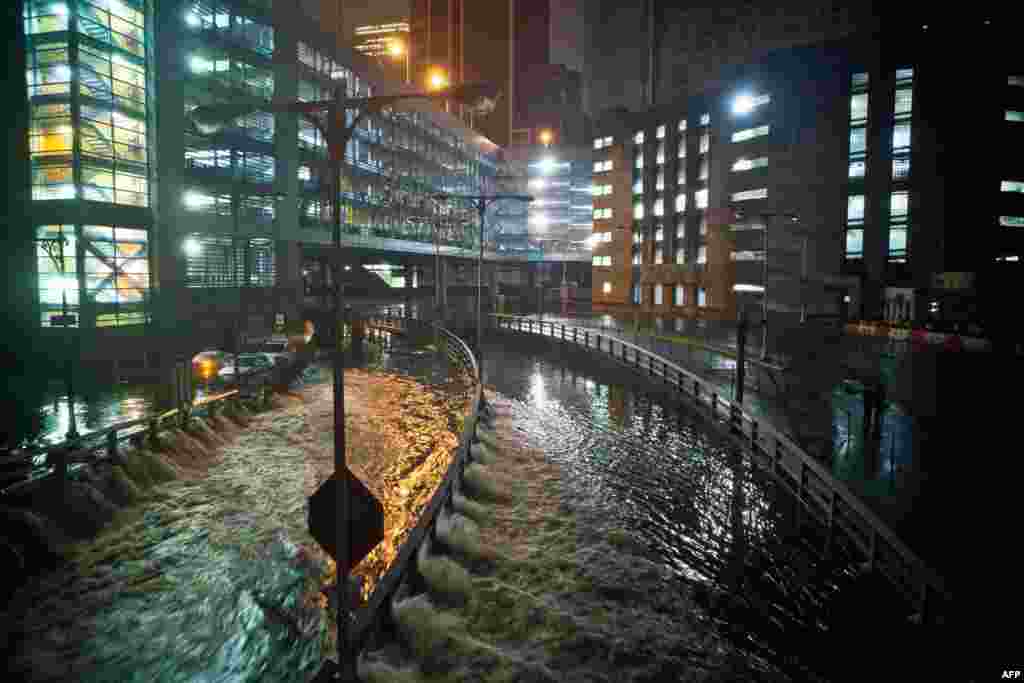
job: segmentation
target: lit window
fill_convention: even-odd
[[[864,208],[865,204],[863,195],[850,195],[848,198],[848,204],[847,221],[850,223],[860,223],[864,221]]]
[[[906,217],[908,210],[908,191],[893,192],[890,197],[890,217]]]
[[[604,138],[604,146],[607,147],[611,146],[613,143],[613,138],[612,136],[608,136]]]
[[[681,213],[685,211],[686,205],[686,192],[681,192],[676,195],[675,204],[675,209],[677,213]]]
[[[656,284],[654,288],[654,301],[655,305],[663,305],[663,284]],[[660,261],[655,260],[659,263]]]
[[[1024,76],[1008,76],[1008,85],[1018,87],[1024,87]]]
[[[687,129],[687,120],[685,119],[681,119],[678,124],[677,128],[679,132],[685,132]]]
[[[643,243],[643,237],[642,232],[637,231],[633,233],[633,244],[636,245]]]
[[[666,134],[666,126],[663,124],[657,127],[656,134],[657,139],[663,139]]]
[[[706,288],[700,286],[697,291],[697,305],[700,307],[705,307],[709,305]]]
[[[731,170],[735,172],[746,171],[758,168],[766,167],[768,164],[768,160],[765,156],[760,158],[752,159],[740,158],[735,161]]]
[[[633,194],[637,195],[639,194],[643,194],[644,190],[644,185],[642,177],[638,177],[634,182],[632,188]]]
[[[592,266],[612,266],[611,256],[592,256]]]
[[[912,113],[913,93],[911,88],[900,88],[895,91],[895,95],[894,112],[897,118],[901,118]]]
[[[846,257],[849,259],[858,259],[863,257],[863,228],[856,228],[846,230]]]
[[[861,160],[849,162],[849,172],[848,174],[849,178],[862,178],[865,176],[866,168],[866,161]]]
[[[851,96],[850,107],[850,121],[858,123],[863,123],[868,117],[868,93],[856,94]]]
[[[705,246],[698,247],[697,262],[699,264],[706,264],[707,260],[707,253],[706,255],[707,247]]]
[[[608,231],[610,232],[606,232],[602,233],[602,241],[605,242],[611,242],[612,240],[612,232]]]
[[[681,265],[685,264],[685,248],[681,247],[677,247],[675,254],[675,263]]]
[[[707,208],[708,204],[708,189],[697,190],[694,194],[695,203],[696,209],[703,209]]]
[[[632,264],[635,265],[642,265],[642,256],[640,252],[633,253]]]
[[[758,107],[770,102],[770,96],[766,94],[756,96],[746,95],[738,95],[733,101],[732,110],[734,114],[740,115],[749,113]]]
[[[686,171],[684,167],[680,167],[678,171],[677,178],[677,185],[685,185],[687,181]]]
[[[636,202],[633,207],[634,219],[640,220],[644,218],[644,206],[642,202]]]
[[[656,191],[663,191],[665,186],[664,173],[664,169],[659,169],[656,178]]]
[[[701,115],[700,121],[700,125],[705,126],[710,125],[710,113],[705,113]]]
[[[681,306],[685,305],[685,288],[682,284],[677,284],[674,289],[674,305]]]
[[[660,226],[655,229],[655,236],[654,238],[657,243],[664,240],[664,228]]]
[[[603,171],[603,162],[599,161],[593,163],[593,171],[594,173],[598,173]]]
[[[888,258],[892,260],[904,260],[907,255],[907,226],[891,226],[889,232]]]
[[[867,73],[857,73],[853,74],[852,73],[851,82],[852,87],[856,89],[863,88],[867,86],[869,81],[869,77]]]
[[[678,148],[678,158],[682,159],[686,157],[687,154],[685,137],[680,138]]]
[[[638,153],[635,157],[635,161],[634,166],[635,168],[639,169],[643,168],[644,164],[644,156],[642,153]]]
[[[708,152],[710,144],[710,134],[706,132],[701,135],[699,141],[699,153],[704,154]]]
[[[680,218],[677,222],[676,236],[677,240],[681,240],[685,239],[685,219]]]
[[[644,143],[644,131],[637,131],[634,136],[634,143],[639,145]]]
[[[660,141],[658,145],[656,152],[656,164],[661,165],[665,164],[665,145],[664,141]]]
[[[655,249],[654,256],[654,264],[663,264],[664,260],[663,255],[664,253],[663,248],[659,247]]]
[[[730,257],[732,261],[764,261],[764,252],[761,250],[747,250],[745,251],[735,251],[731,252]]]
[[[1024,227],[1024,216],[999,216],[999,225],[1006,227]]]
[[[893,150],[907,150],[910,146],[910,134],[911,132],[909,123],[901,123],[895,125],[893,130],[892,147]]]
[[[732,142],[740,142],[768,135],[770,131],[770,126],[766,125],[734,132],[731,138]]]
[[[638,304],[642,303],[642,287],[638,284],[634,284],[632,291],[632,300],[634,304]]]
[[[593,144],[593,148],[596,150],[601,149],[603,146],[603,138],[596,138]]]
[[[1012,122],[1024,122],[1024,112],[1018,111],[1007,110],[1005,113],[1005,120]]]
[[[1001,181],[1001,192],[1024,192],[1024,182],[1020,181],[1007,181]]]
[[[863,127],[858,127],[850,129],[850,155],[861,155],[865,153],[866,149],[866,129]]]
[[[897,83],[911,80],[913,77],[913,68],[905,68],[896,70],[896,79]]]
[[[910,162],[909,158],[903,157],[893,158],[893,179],[902,179],[909,176],[910,168]]]
[[[765,199],[767,196],[767,188],[762,188],[734,193],[732,195],[732,201],[741,201],[761,199]]]
[[[664,216],[664,199],[659,198],[655,200],[653,208],[653,215],[658,216]]]
[[[699,235],[703,236],[707,236],[707,219],[706,215],[702,214],[700,218],[699,229]]]
[[[709,166],[707,158],[701,158],[699,165],[698,180],[707,180],[709,173]]]
[[[604,294],[608,294],[611,293],[612,289],[612,283],[607,281],[605,281],[602,286],[602,290]]]

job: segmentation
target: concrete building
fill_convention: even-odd
[[[769,317],[826,314],[868,318],[998,325],[1001,308],[1005,317],[1005,274],[1021,251],[1019,180],[1024,169],[1016,155],[1000,155],[997,163],[977,164],[978,155],[1020,146],[1021,75],[1013,70],[1006,28],[980,18],[971,25],[915,27],[776,51],[754,62],[717,69],[713,86],[702,91],[672,92],[672,103],[637,112],[612,111],[597,122],[593,139],[595,235],[594,301],[678,317],[734,318],[740,306],[756,316],[767,290]],[[973,75],[969,94],[950,99],[948,74],[965,70]],[[950,53],[948,43],[955,36],[963,49]]]
[[[335,37],[282,3],[121,0],[26,1],[24,13],[27,105],[31,197],[27,222],[9,228],[36,239],[64,239],[63,271],[41,241],[24,269],[33,273],[30,299],[44,336],[64,336],[69,330],[55,324],[66,296],[84,360],[167,355],[182,346],[269,332],[275,322],[301,317],[312,293],[330,282],[325,263],[332,258],[329,194],[320,179],[328,159],[324,136],[313,123],[294,115],[259,113],[247,116],[211,138],[198,135],[186,113],[198,105],[236,102],[248,98],[315,101],[329,99],[340,86],[352,97],[397,92],[405,87],[355,51],[335,48]],[[347,148],[343,191],[344,255],[353,275],[370,276],[362,266],[387,261],[402,264],[408,283],[426,284],[434,250],[469,257],[478,240],[471,213],[460,225],[437,226],[438,209],[427,199],[436,192],[472,193],[495,174],[499,147],[429,103],[411,101],[362,123]]]

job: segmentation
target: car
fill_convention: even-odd
[[[218,377],[223,381],[233,381],[236,377],[236,364],[237,366],[237,375],[243,377],[266,371],[272,370],[275,366],[274,360],[268,353],[238,353],[237,360],[231,359],[218,371]]]
[[[290,350],[288,340],[284,339],[272,338],[259,345],[259,351],[270,356],[276,366],[287,366],[296,361],[296,354]]]

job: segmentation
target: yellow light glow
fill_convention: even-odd
[[[389,53],[393,56],[398,57],[403,56],[405,52],[405,48],[403,43],[396,41],[390,43],[389,48]]]
[[[539,137],[541,143],[546,146],[551,144],[552,138],[552,134],[550,130],[545,129],[540,132]]]
[[[448,87],[448,79],[446,74],[441,69],[434,69],[429,76],[429,85],[432,90],[441,90]]]

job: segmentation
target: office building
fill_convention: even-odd
[[[43,333],[57,334],[68,320],[59,318],[65,299],[83,344],[82,357],[166,351],[187,337],[215,338],[223,329],[267,333],[274,322],[299,316],[311,277],[323,272],[331,240],[330,194],[323,175],[328,161],[325,137],[316,124],[295,114],[252,113],[212,136],[200,136],[187,115],[196,106],[236,102],[247,98],[314,101],[330,99],[339,87],[351,98],[399,91],[404,86],[354,50],[336,47],[335,37],[282,3],[193,0],[64,0],[60,2],[27,0],[24,14],[29,122],[31,204],[27,223],[9,226],[39,240],[34,260],[23,267],[35,273],[31,297]],[[495,170],[498,147],[425,101],[412,101],[363,119],[348,146],[342,192],[344,241],[348,247],[429,254],[434,236],[427,196],[437,191],[472,192]],[[465,230],[439,237],[450,248],[475,245],[475,231]],[[63,240],[63,263],[47,247],[57,243],[48,238]],[[145,334],[147,347],[134,341]]]
[[[920,25],[774,52],[756,62],[718,69],[713,87],[691,94],[675,93],[673,102],[640,112],[610,111],[597,122],[593,138],[595,305],[648,311],[665,317],[734,319],[741,308],[755,319],[766,297],[770,316],[792,319],[814,314],[993,327],[1007,311],[1007,284],[1022,251],[1024,165],[1012,151],[1021,147],[1024,82],[1011,57],[1006,27],[981,17],[969,25]],[[958,96],[951,97],[949,74],[971,73]],[[948,44],[955,36],[963,50],[949,51]]]

